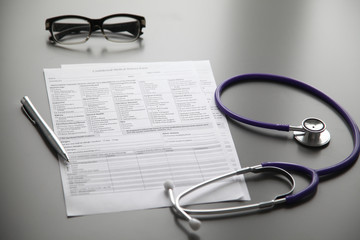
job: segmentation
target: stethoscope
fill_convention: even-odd
[[[287,77],[264,74],[247,74],[234,77],[222,83],[215,91],[215,102],[219,110],[226,116],[236,121],[257,127],[288,132],[293,130],[295,139],[300,143],[309,147],[321,147],[327,145],[330,140],[330,133],[326,128],[326,124],[320,119],[311,117],[304,120],[300,126],[294,126],[262,122],[253,120],[234,113],[223,104],[220,97],[224,90],[234,84],[252,81],[264,81],[289,85],[302,90],[322,100],[338,112],[346,122],[352,134],[354,145],[353,150],[349,156],[343,160],[333,165],[319,169],[314,169],[304,166],[292,163],[278,162],[264,162],[259,165],[240,169],[208,180],[189,188],[175,197],[173,189],[175,188],[171,181],[165,181],[164,186],[168,194],[173,207],[177,214],[186,219],[193,230],[199,229],[201,225],[200,218],[230,214],[230,215],[249,210],[263,209],[267,209],[282,203],[290,204],[299,202],[312,195],[316,192],[319,181],[319,177],[329,176],[340,172],[351,166],[358,158],[360,150],[360,135],[358,127],[349,114],[338,104],[332,99],[322,92],[311,86],[302,82]],[[192,192],[212,183],[231,177],[248,173],[262,173],[269,172],[283,175],[287,180],[291,187],[290,191],[277,196],[271,200],[248,205],[223,208],[209,209],[199,209],[187,208],[180,205],[180,200],[184,197]],[[311,180],[309,185],[304,189],[294,194],[295,184],[295,180],[289,172],[294,172],[308,176]]]

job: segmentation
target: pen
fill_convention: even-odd
[[[24,96],[21,100],[23,110],[27,116],[33,124],[38,126],[39,129],[43,134],[47,140],[50,144],[62,158],[69,162],[69,158],[63,146],[58,138],[48,125],[46,123],[37,111],[33,104],[31,102],[28,96]]]

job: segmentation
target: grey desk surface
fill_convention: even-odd
[[[34,1],[4,0],[0,2],[0,111],[0,148],[1,156],[0,179],[0,237],[4,239],[208,239],[360,239],[360,210],[358,206],[360,197],[360,164],[358,163],[341,175],[322,181],[316,195],[300,205],[276,208],[272,211],[244,215],[232,218],[206,221],[198,232],[191,232],[183,221],[177,221],[168,208],[107,214],[70,218],[66,216],[58,162],[35,129],[20,110],[20,98],[28,94],[46,119],[50,122],[50,115],[42,69],[56,67],[66,63],[123,62],[138,61],[210,60],[217,84],[235,75],[253,72],[271,73],[295,78],[315,86],[334,98],[352,115],[356,122],[360,122],[359,100],[360,74],[360,2],[351,0],[257,1],[249,0],[193,1],[129,0],[117,1],[107,0],[95,1],[75,0],[52,1],[38,0]],[[332,164],[346,157],[351,151],[352,141],[347,128],[337,114],[322,103],[296,90],[262,83],[237,86],[225,93],[224,100],[231,108],[251,118],[276,123],[300,124],[301,120],[308,116],[315,116],[325,119],[334,139],[327,148],[317,151],[298,146],[287,133],[264,131],[229,122],[242,166],[254,165],[263,161],[290,161],[317,168]],[[46,18],[63,14],[78,14],[96,18],[117,12],[135,13],[146,17],[147,25],[141,42],[120,45],[95,38],[83,45],[67,47],[52,45],[47,42],[48,34],[43,27]],[[253,200],[268,198],[272,192],[267,183],[258,179],[249,179],[248,184]],[[300,188],[307,180],[298,177]]]

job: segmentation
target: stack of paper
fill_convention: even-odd
[[[213,96],[216,86],[209,61],[187,62],[126,63],[65,65],[58,69],[44,69],[49,101],[54,129],[69,154],[71,164],[60,164],[61,173],[68,216],[161,207],[171,205],[162,186],[165,180],[172,180],[175,185],[177,193],[192,185],[215,176],[240,168],[239,162],[226,120],[218,111],[214,103]],[[202,202],[223,201],[236,199],[249,200],[249,195],[243,178],[239,177],[217,184],[199,194],[193,195],[191,201]]]

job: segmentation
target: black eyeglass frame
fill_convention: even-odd
[[[48,39],[52,42],[56,42],[60,44],[76,44],[85,43],[90,37],[93,32],[100,29],[105,38],[110,41],[106,35],[103,28],[103,23],[107,20],[111,18],[118,17],[127,17],[136,19],[140,24],[139,25],[139,32],[137,36],[133,39],[130,41],[134,41],[136,40],[143,34],[142,29],[146,27],[146,22],[145,17],[137,15],[124,13],[119,13],[121,14],[114,14],[106,16],[102,18],[97,19],[93,19],[82,16],[76,15],[63,15],[51,18],[46,19],[45,24],[45,29],[49,31],[51,35]],[[83,41],[74,43],[65,43],[57,40],[57,39],[54,35],[53,31],[52,26],[54,22],[67,18],[80,19],[86,21],[90,24],[90,28],[88,36]]]

